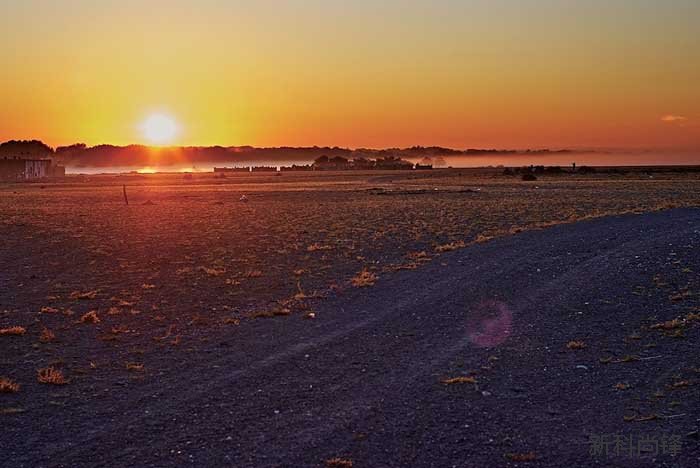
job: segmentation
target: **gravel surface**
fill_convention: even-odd
[[[448,253],[419,269],[382,276],[373,287],[349,289],[317,303],[313,320],[297,315],[256,320],[227,331],[213,331],[195,353],[164,348],[157,353],[146,351],[147,379],[105,372],[84,383],[0,396],[2,431],[0,435],[0,467],[176,466],[351,466],[355,467],[630,466],[699,466],[700,375],[698,306],[700,259],[700,209],[677,209],[657,213],[604,218],[513,235]],[[682,319],[665,327],[660,325],[675,318]]]

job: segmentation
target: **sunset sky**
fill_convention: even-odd
[[[575,147],[700,148],[700,1],[696,0],[402,0],[296,0],[197,0],[0,0],[0,140],[37,138],[53,146],[74,143],[148,143],[143,124],[155,115],[171,117],[178,129],[169,143],[181,145],[333,145],[355,147],[438,145],[454,147]]]

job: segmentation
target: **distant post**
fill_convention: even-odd
[[[123,192],[124,200],[126,205],[130,205],[129,204],[127,196],[126,187],[127,186],[123,185]]]

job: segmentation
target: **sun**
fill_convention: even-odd
[[[174,118],[168,115],[159,113],[157,114],[152,114],[143,121],[141,128],[144,138],[153,144],[161,145],[171,143],[178,133],[178,126]]]

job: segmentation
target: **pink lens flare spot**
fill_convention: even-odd
[[[467,334],[469,341],[477,347],[488,348],[497,346],[503,343],[510,335],[512,331],[512,314],[507,305],[501,302],[494,300],[489,300],[476,304],[469,312],[469,317],[467,323]]]

